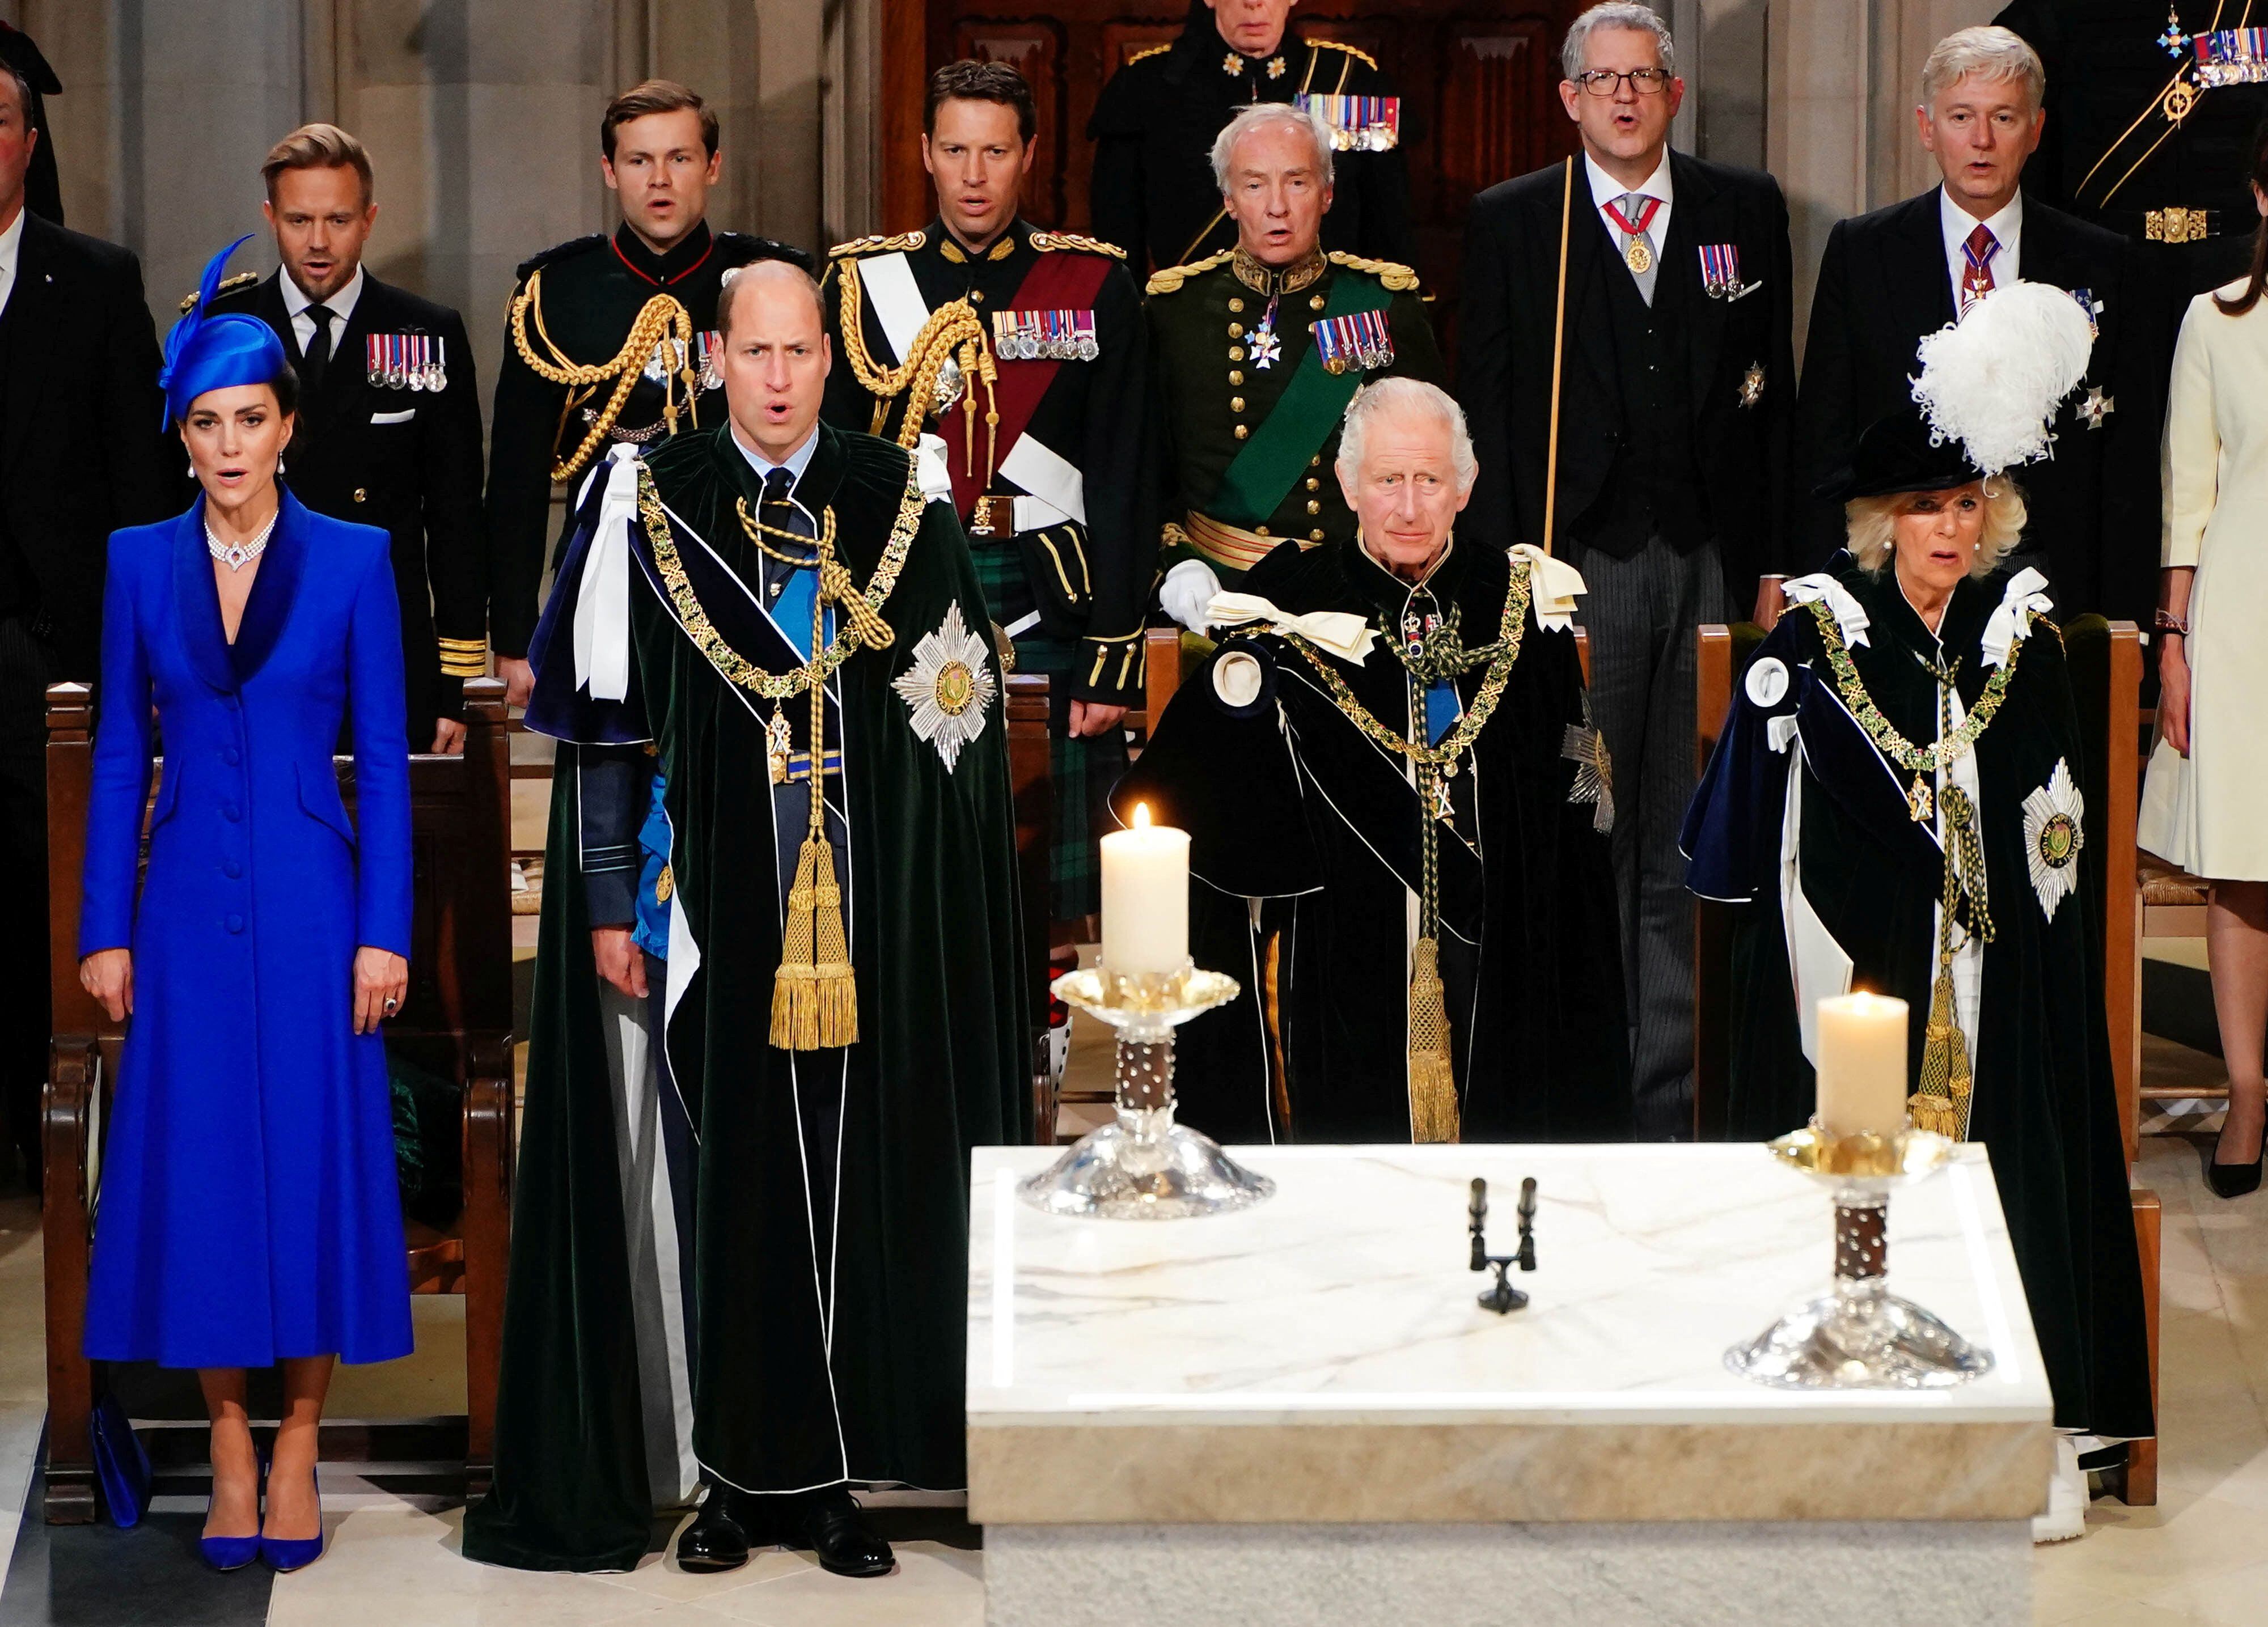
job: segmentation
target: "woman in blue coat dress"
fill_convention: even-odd
[[[207,1557],[228,1569],[260,1557],[294,1569],[321,1551],[315,1475],[319,1417],[335,1358],[363,1363],[405,1355],[413,1344],[380,1022],[404,997],[411,911],[410,818],[399,620],[386,534],[311,514],[275,478],[294,423],[296,381],[274,333],[254,317],[203,315],[230,250],[207,268],[201,302],[169,335],[162,386],[202,495],[178,519],[111,537],[80,938],[83,983],[117,1021],[129,1018],[101,1179],[85,1344],[89,1358],[197,1368],[212,1422],[213,1498],[204,1530]],[[287,1402],[261,1512],[261,1468],[248,1432],[244,1369],[281,1363]],[[351,715],[360,828],[344,812],[332,760],[343,718]],[[164,758],[139,904],[136,882],[151,772],[153,702]]]

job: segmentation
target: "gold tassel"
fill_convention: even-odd
[[[1418,939],[1413,947],[1413,973],[1410,994],[1408,1067],[1413,1140],[1418,1144],[1457,1142],[1461,1133],[1456,1087],[1449,1051],[1449,1028],[1442,981],[1439,972],[1437,939],[1428,935]]]
[[[1958,1139],[1963,1136],[1972,1082],[1966,1036],[1958,1023],[1950,955],[1940,954],[1940,973],[1934,983],[1917,1091],[1908,1102],[1914,1127]]]

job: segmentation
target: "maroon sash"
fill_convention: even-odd
[[[969,378],[963,398],[939,416],[939,432],[945,441],[956,510],[965,523],[990,483],[986,469],[988,440],[995,470],[1027,428],[1063,363],[1053,358],[1002,361],[990,401],[980,378]],[[1071,252],[1040,253],[1007,306],[1012,311],[1092,309],[1112,263],[1099,254]],[[987,426],[985,412],[997,407],[997,431]],[[972,398],[976,405],[972,424],[966,405]]]

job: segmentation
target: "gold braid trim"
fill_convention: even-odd
[[[675,434],[678,411],[672,379],[682,380],[688,410],[697,426],[697,390],[691,364],[694,329],[690,314],[674,297],[660,292],[649,298],[635,320],[621,350],[608,362],[597,364],[578,364],[562,352],[545,329],[541,304],[539,268],[509,303],[510,332],[518,355],[541,379],[571,388],[593,389],[612,379],[616,381],[611,396],[576,451],[563,460],[554,457],[553,483],[570,482],[608,438],[646,363],[666,336],[676,339],[683,359],[678,368],[665,375],[665,416],[671,434]],[[530,311],[548,357],[538,355],[526,333]]]
[[[997,381],[997,364],[987,344],[983,325],[966,299],[949,302],[932,312],[909,347],[909,353],[896,368],[882,368],[864,342],[862,279],[855,266],[839,269],[840,322],[843,351],[860,386],[884,403],[910,391],[906,414],[896,438],[899,445],[909,450],[916,445],[936,395],[938,378],[956,353],[964,381],[973,373],[982,378],[990,398]],[[973,459],[975,398],[970,387],[965,398],[965,409],[970,416],[969,454]],[[987,418],[997,433],[997,404]]]
[[[795,669],[777,675],[756,666],[731,647],[708,618],[690,585],[650,472],[640,466],[637,506],[674,615],[686,635],[725,680],[768,699],[785,700],[822,684],[866,643],[858,614],[846,608],[845,621],[835,641]],[[879,624],[880,610],[896,585],[920,522],[924,503],[917,471],[909,461],[903,497],[881,558],[859,598]],[[831,585],[846,592],[851,585],[847,571],[837,563],[832,578],[823,571],[819,604],[828,602]]]

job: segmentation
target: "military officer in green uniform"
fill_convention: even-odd
[[[1994,19],[2031,44],[2047,70],[2045,131],[2022,179],[2026,194],[2138,241],[2168,246],[2155,253],[2167,277],[2169,356],[2172,321],[2188,298],[2243,275],[2256,216],[2246,185],[2251,134],[2268,113],[2268,31],[2258,8],[2194,0],[2014,0]]]
[[[600,124],[601,172],[623,215],[615,232],[577,238],[539,254],[519,266],[492,414],[486,508],[490,553],[490,638],[512,702],[525,704],[531,679],[526,653],[535,626],[554,490],[576,484],[617,441],[645,444],[713,420],[721,410],[711,333],[719,281],[725,269],[764,258],[786,258],[808,267],[807,255],[765,239],[711,232],[703,217],[706,195],[719,170],[717,116],[690,88],[655,79],[625,91],[608,107]]]
[[[824,278],[828,332],[836,363],[827,385],[826,417],[838,427],[915,445],[926,431],[938,434],[992,619],[1013,642],[1018,666],[1050,676],[1054,798],[1052,918],[1074,923],[1099,909],[1098,834],[1114,827],[1104,798],[1127,762],[1122,720],[1144,691],[1142,629],[1155,572],[1155,515],[1144,515],[1145,334],[1136,286],[1114,246],[1035,229],[1017,215],[1020,185],[1032,161],[1035,106],[1026,79],[1010,64],[960,60],[934,73],[925,95],[924,163],[935,181],[939,217],[924,231],[838,246]]]
[[[1136,264],[1163,268],[1193,261],[1234,245],[1238,235],[1209,171],[1208,154],[1215,136],[1235,110],[1257,103],[1306,105],[1323,117],[1340,159],[1339,192],[1322,233],[1325,247],[1406,264],[1414,259],[1408,170],[1402,147],[1417,136],[1393,82],[1366,53],[1335,41],[1301,39],[1286,27],[1293,0],[1190,0],[1189,18],[1178,40],[1139,52],[1108,79],[1098,99],[1087,133],[1095,144],[1091,194],[1091,217],[1097,235],[1127,247]]]
[[[1333,197],[1334,152],[1322,120],[1296,108],[1267,102],[1240,111],[1220,132],[1211,155],[1219,191],[1238,230],[1236,247],[1155,274],[1148,282],[1152,431],[1159,441],[1166,573],[1160,600],[1172,618],[1201,633],[1210,598],[1286,540],[1306,548],[1352,541],[1357,523],[1329,472],[1345,408],[1366,379],[1396,374],[1443,384],[1443,363],[1409,267],[1320,249],[1317,232]]]

